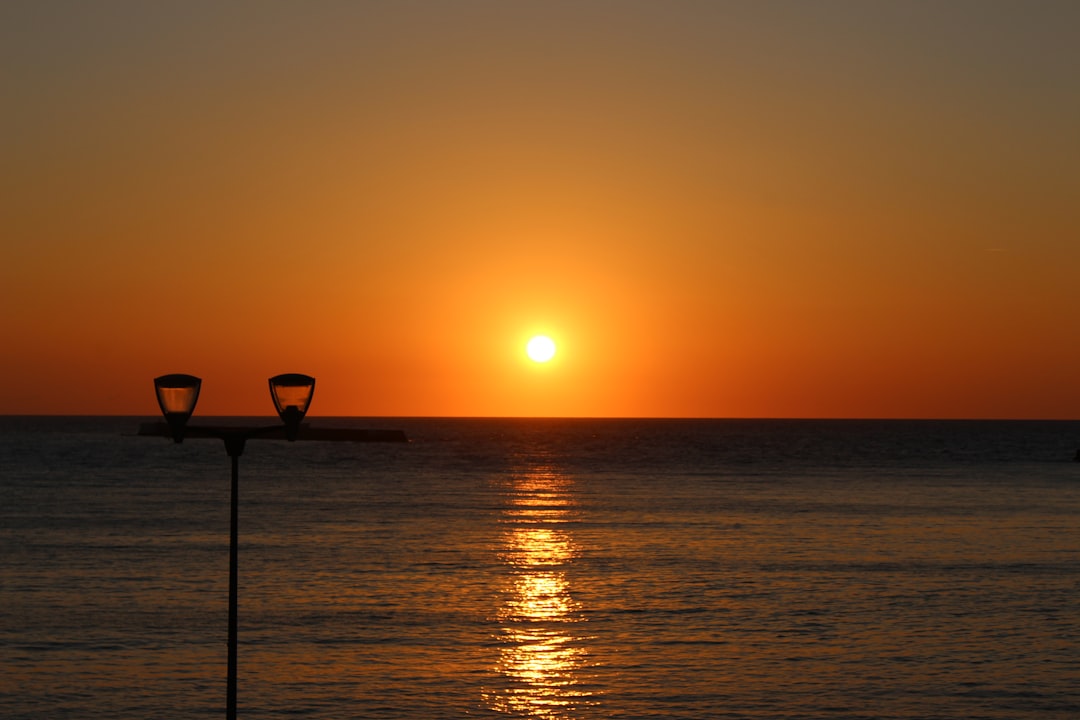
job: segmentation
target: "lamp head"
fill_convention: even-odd
[[[269,379],[270,392],[277,411],[285,425],[287,440],[292,441],[296,440],[301,422],[309,408],[313,395],[315,383],[315,378],[307,375],[295,373],[288,373],[275,376]]]
[[[186,424],[196,405],[201,387],[201,379],[192,375],[182,374],[170,374],[154,378],[155,391],[159,406],[171,430],[175,444],[182,442]]]

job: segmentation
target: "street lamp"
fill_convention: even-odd
[[[194,410],[201,388],[201,379],[185,374],[168,374],[154,379],[157,401],[167,423],[143,423],[137,435],[171,437],[176,444],[186,438],[215,438],[223,440],[232,465],[231,489],[229,608],[227,703],[227,720],[235,720],[236,716],[238,543],[238,462],[248,439],[259,437],[337,442],[408,442],[405,433],[399,430],[344,428],[339,427],[321,428],[304,427],[300,438],[301,424],[310,406],[315,386],[315,377],[290,372],[268,379],[271,397],[283,424],[269,427],[191,426],[187,424]]]
[[[222,439],[231,461],[231,499],[228,654],[226,711],[228,720],[236,720],[237,676],[238,512],[238,463],[249,438],[271,435],[280,435],[281,427],[187,427],[187,421],[191,417],[201,389],[201,379],[187,374],[169,374],[154,379],[158,402],[175,443],[180,443],[188,432],[201,437],[214,437]],[[301,422],[311,404],[316,379],[306,375],[291,373],[275,376],[269,380],[270,391],[275,406],[285,426],[285,436],[290,442],[297,439]]]

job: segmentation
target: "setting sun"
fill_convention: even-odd
[[[526,351],[529,358],[538,363],[544,363],[550,361],[554,356],[556,352],[556,346],[553,340],[547,336],[539,335],[529,340],[526,347]]]

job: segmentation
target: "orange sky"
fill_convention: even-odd
[[[0,136],[0,369],[9,384],[0,395],[0,413],[156,414],[151,378],[180,371],[204,378],[199,414],[272,414],[265,378],[281,372],[305,372],[319,379],[312,415],[847,417],[1080,417],[1080,6],[1074,3],[648,2],[265,2],[10,2],[0,5],[2,132]],[[527,361],[523,345],[534,332],[546,332],[560,344],[556,360],[543,367]]]

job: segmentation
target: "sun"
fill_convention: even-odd
[[[538,335],[531,338],[526,345],[526,352],[530,359],[538,363],[545,363],[551,360],[554,356],[556,352],[556,346],[554,341],[549,337],[542,335]]]

